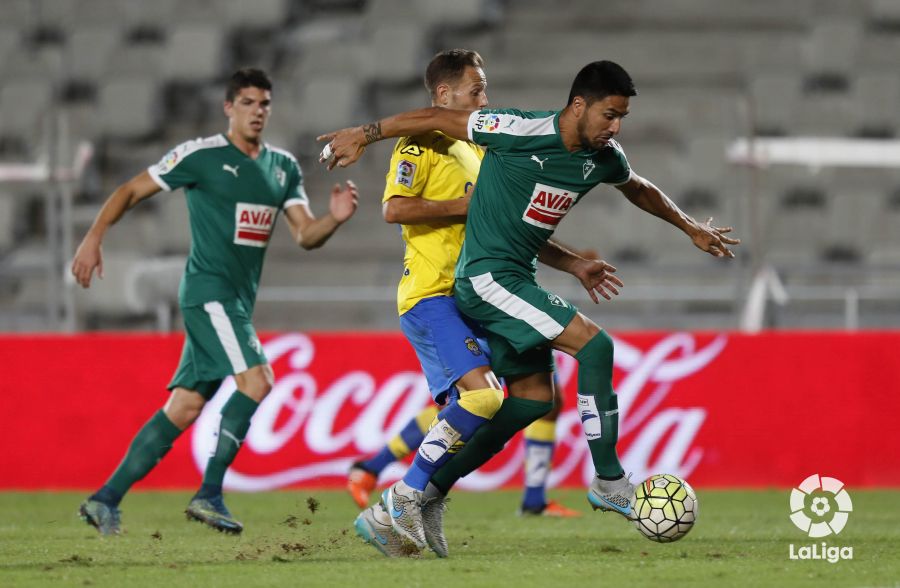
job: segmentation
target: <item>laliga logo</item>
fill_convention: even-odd
[[[791,520],[801,530],[808,533],[809,537],[814,538],[826,537],[831,534],[839,534],[846,524],[849,517],[848,513],[853,511],[852,502],[848,493],[843,487],[843,482],[834,478],[822,477],[820,482],[819,474],[814,474],[803,481],[798,488],[793,489],[790,496]]]
[[[791,521],[811,538],[820,538],[839,534],[844,528],[853,509],[850,497],[840,480],[829,477],[821,477],[817,474],[813,474],[804,480],[798,487],[793,489],[790,496]],[[791,560],[804,559],[826,560],[833,564],[842,559],[853,559],[853,547],[843,547],[829,546],[825,541],[820,545],[802,546],[797,550],[791,543],[789,555]]]

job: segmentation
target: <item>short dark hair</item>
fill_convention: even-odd
[[[226,102],[233,102],[240,90],[247,87],[254,87],[270,91],[272,90],[272,83],[270,78],[263,70],[254,68],[241,68],[234,72],[231,76],[227,85],[225,98]]]
[[[568,104],[571,104],[576,96],[582,96],[589,105],[598,100],[602,100],[609,96],[622,96],[629,97],[637,95],[633,82],[629,74],[619,65],[610,61],[603,60],[590,63],[582,68],[576,76],[571,88]]]
[[[478,52],[465,49],[451,49],[440,52],[433,57],[427,66],[424,81],[425,87],[433,97],[437,86],[442,83],[447,83],[451,84],[458,80],[464,72],[466,67],[473,67],[484,68],[484,61]]]

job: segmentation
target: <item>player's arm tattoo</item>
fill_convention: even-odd
[[[363,126],[363,131],[366,139],[366,143],[370,144],[380,140],[383,138],[382,132],[381,125],[380,121],[372,123]]]

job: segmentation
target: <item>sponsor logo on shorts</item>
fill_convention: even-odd
[[[416,170],[416,164],[406,160],[401,160],[397,166],[395,183],[409,187],[412,187]]]
[[[575,203],[579,194],[564,189],[542,184],[536,183],[530,202],[523,215],[522,220],[527,223],[545,229],[554,230],[559,223]]]
[[[467,348],[473,355],[478,356],[482,355],[482,351],[479,345],[475,339],[471,337],[466,337],[464,341]]]
[[[272,230],[277,210],[270,206],[238,202],[236,206],[235,228],[234,243],[240,245],[244,245],[256,247],[266,247]]]

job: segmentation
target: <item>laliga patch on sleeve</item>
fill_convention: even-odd
[[[416,164],[413,163],[406,160],[402,160],[398,163],[397,168],[395,182],[397,184],[404,185],[411,188],[412,187],[416,170]]]
[[[495,132],[500,128],[501,116],[493,113],[480,113],[474,123],[475,130],[486,133],[491,133]],[[511,126],[510,122],[507,126]]]
[[[601,438],[601,421],[594,397],[577,394],[578,402],[578,409],[584,432],[588,440],[595,440]]]
[[[180,149],[174,148],[163,157],[157,165],[157,170],[160,175],[164,175],[173,169],[181,159]]]

